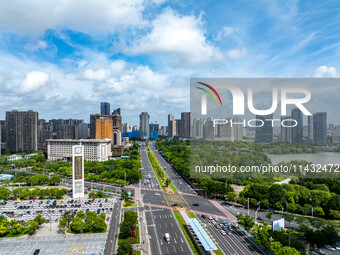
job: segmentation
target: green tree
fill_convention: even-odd
[[[268,212],[266,215],[266,217],[268,220],[272,219],[273,212]]]
[[[45,218],[40,215],[42,214],[38,214],[34,219],[34,222],[35,220],[38,224],[39,225],[43,224],[44,222],[45,224],[46,219]]]
[[[237,218],[239,223],[240,224],[244,226],[246,230],[250,230],[254,225],[254,223],[253,218],[249,215],[244,216],[243,214],[239,214],[238,216],[237,214]]]
[[[66,227],[67,229],[68,223],[67,219],[66,217],[62,217],[59,219],[59,223],[58,226],[59,230],[64,231],[65,231]]]
[[[28,224],[28,229],[27,227],[28,232],[32,234],[33,233],[36,231],[39,226],[38,222],[34,220],[32,222],[31,220]]]
[[[131,255],[133,252],[133,248],[131,244],[125,241],[123,242],[118,246],[117,255]]]
[[[81,218],[77,217],[74,217],[71,226],[70,224],[71,231],[75,233],[79,233],[84,230],[84,223]]]
[[[52,185],[57,184],[61,182],[61,180],[59,176],[52,176],[49,180],[49,184]]]
[[[128,200],[129,196],[127,191],[124,190],[121,194],[121,195],[124,200]]]
[[[98,233],[103,232],[105,232],[107,228],[107,224],[105,222],[105,216],[103,220],[103,217],[96,217],[96,219],[94,219],[93,224],[93,231]]]
[[[293,214],[289,214],[285,213],[284,215],[283,213],[283,217],[285,220],[286,221],[289,223],[289,227],[290,227],[290,223],[295,220],[295,216]]]
[[[230,201],[234,201],[234,200],[237,196],[238,195],[234,192],[228,192],[227,196],[226,196],[229,202]]]

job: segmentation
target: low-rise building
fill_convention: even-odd
[[[47,150],[48,160],[72,160],[72,146],[77,145],[84,145],[84,156],[87,161],[104,161],[108,160],[112,156],[111,147],[111,139],[48,139],[47,142]]]
[[[26,160],[27,159],[30,159],[31,157],[36,155],[36,153],[31,153],[33,154],[29,154],[25,155]]]
[[[19,155],[13,154],[15,155],[8,156],[7,159],[9,161],[14,161],[23,159],[22,156],[23,155]]]

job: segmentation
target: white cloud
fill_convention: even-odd
[[[121,27],[124,28],[128,26],[140,26],[144,24],[142,15],[144,0],[103,0],[99,1],[93,0],[62,0],[58,1],[50,0],[32,0],[28,1],[16,0],[8,2],[0,1],[0,27],[20,33],[38,35],[48,29],[65,28],[87,33],[108,32],[112,32]]]
[[[329,67],[324,65],[319,67],[314,71],[314,77],[322,78],[323,77],[330,77],[334,78],[339,76],[337,72],[335,67]]]
[[[25,78],[21,84],[21,92],[25,93],[29,93],[38,89],[40,89],[46,85],[49,80],[49,76],[47,73],[39,71],[32,71],[28,73],[27,73]]]
[[[34,44],[27,44],[23,47],[26,49],[32,51],[36,51],[40,49],[44,49],[47,48],[47,43],[45,41],[39,40],[38,43]]]
[[[195,16],[182,16],[176,13],[172,9],[168,8],[151,22],[151,32],[145,36],[136,41],[128,51],[133,54],[147,53],[162,54],[166,54],[174,57],[177,65],[204,63],[222,59],[222,54],[219,49],[208,42],[203,29],[203,23],[200,17],[196,18]]]
[[[102,68],[99,69],[95,71],[92,69],[86,69],[83,74],[83,76],[82,78],[86,80],[97,81],[102,81],[106,79],[110,76],[110,71],[106,69]]]
[[[241,48],[243,49],[233,49],[227,52],[227,55],[229,58],[234,60],[237,59],[245,58],[248,54],[246,48]]]
[[[158,5],[160,5],[167,1],[168,0],[152,0],[152,2]]]

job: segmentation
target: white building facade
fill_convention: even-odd
[[[78,140],[70,139],[48,139],[47,142],[47,148],[48,160],[72,160],[72,146],[79,145],[84,145],[84,159],[88,161],[104,161],[108,160],[112,156],[111,145],[111,139],[76,139]]]

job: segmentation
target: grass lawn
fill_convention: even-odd
[[[187,212],[187,214],[188,214],[190,218],[196,218],[195,214],[192,212]]]
[[[149,160],[152,166],[156,176],[158,180],[161,185],[162,190],[166,190],[169,188],[165,186],[159,175],[159,174],[156,169],[158,167],[163,173],[166,178],[168,178],[168,177],[164,171],[161,167],[156,157],[152,151],[150,150],[147,151],[151,154],[153,155],[151,156],[150,157],[148,153],[148,156]],[[177,190],[173,184],[174,183],[170,183],[170,185],[171,189],[175,192],[177,192]]]
[[[125,203],[123,207],[136,207],[137,205],[138,204],[134,201],[130,200],[126,201],[125,199]]]
[[[186,238],[188,242],[191,249],[195,255],[199,255],[199,253],[196,248],[192,240],[184,227],[185,223],[181,216],[179,211],[175,211],[175,209],[173,212]]]
[[[133,255],[141,255],[141,251],[133,251]]]

